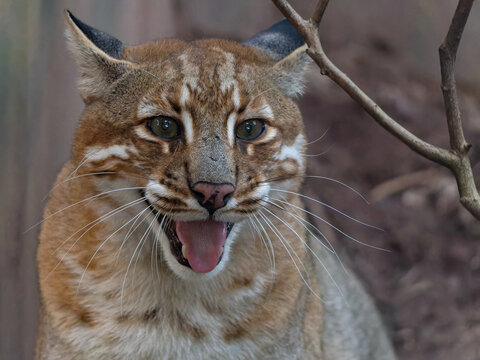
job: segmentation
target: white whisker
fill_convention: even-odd
[[[319,257],[308,244],[297,232],[292,226],[271,211],[265,207],[264,209],[269,212],[269,213],[280,221],[289,228],[306,247],[311,253],[318,261],[322,267],[326,272],[328,276],[331,280],[339,292],[339,293],[345,302],[347,302],[345,297],[341,289],[331,273],[330,272]]]
[[[326,207],[332,210],[353,221],[370,228],[381,231],[385,231],[384,230],[380,228],[357,219],[341,211],[326,203],[308,196],[301,194],[301,193],[285,190],[274,188],[273,187],[269,190],[285,193],[296,195],[302,198],[304,198]]]
[[[144,187],[127,187],[129,188],[125,188],[115,189],[103,192],[89,197],[79,201],[53,213],[48,216],[39,222],[31,226],[23,232],[25,233],[29,231],[35,227],[42,224],[43,223],[48,220],[52,217],[68,209],[85,202],[94,199],[96,199],[102,196],[116,192],[130,190],[140,189],[144,189]]]
[[[306,143],[305,146],[308,146],[317,142],[323,139],[326,134],[327,134],[330,129],[330,127],[328,127],[320,137],[313,141]]]
[[[353,192],[361,198],[366,204],[370,204],[368,200],[357,190],[343,182],[339,180],[324,176],[314,175],[305,175],[302,177],[307,178],[325,180],[336,183],[348,189]]]
[[[132,255],[128,265],[123,279],[121,291],[121,309],[120,313],[123,314],[123,298],[126,281],[130,267],[132,263],[135,258],[137,251],[139,251],[139,248],[141,248],[144,240],[149,232],[154,222],[155,220],[156,222],[156,217],[154,217],[150,223],[150,224],[138,243]]]
[[[291,206],[312,216],[323,222],[341,234],[353,241],[367,247],[382,251],[390,252],[390,250],[374,246],[360,241],[356,239],[350,235],[344,232],[340,229],[326,220],[315,214],[309,211],[295,205],[282,200],[275,200],[285,204]]]
[[[118,228],[110,235],[99,245],[87,264],[82,274],[76,289],[76,295],[78,295],[78,291],[82,282],[83,279],[87,271],[89,266],[95,257],[101,249],[112,237],[140,215],[142,214],[144,210],[143,210],[126,222],[123,225]]]
[[[326,154],[333,148],[334,144],[331,144],[326,150],[320,153],[316,154],[304,154],[305,157],[318,157],[322,156]]]
[[[314,296],[316,296],[320,301],[325,302],[312,288],[305,278],[302,272],[299,268],[290,252],[286,246],[288,244],[297,258],[299,259],[300,263],[304,269],[306,275],[308,279],[309,277],[308,272],[302,262],[298,256],[295,251],[282,235],[278,231],[274,225],[262,211],[258,211],[259,214],[263,219],[268,227],[272,230],[279,240],[281,244],[284,248],[292,261],[299,275],[304,283]],[[282,241],[285,240],[285,244],[284,241]]]
[[[249,215],[248,216],[248,217],[250,228],[252,232],[252,236],[254,239],[255,235],[253,232],[253,229],[259,235],[265,248],[267,252],[270,263],[272,270],[272,274],[275,274],[275,263],[274,258],[271,253],[269,248],[263,235],[260,231],[259,229],[252,219],[251,215],[256,216],[253,214]]]
[[[41,201],[45,201],[52,192],[58,187],[66,183],[76,179],[90,176],[103,175],[117,175],[131,177],[149,180],[151,180],[151,178],[138,175],[135,175],[126,173],[109,171],[100,171],[102,172],[97,172],[79,175],[72,177],[70,177],[53,186],[51,190],[43,197]]]
[[[94,227],[105,220],[113,216],[126,209],[136,205],[144,200],[144,198],[140,198],[133,201],[129,203],[116,208],[116,209],[112,210],[84,226],[71,235],[58,246],[52,253],[52,255],[56,253],[64,244],[74,236],[87,227],[93,223],[95,223],[82,233],[80,237],[76,239],[72,245],[67,250],[63,255],[59,261],[55,266],[48,274],[46,278],[47,279],[49,278],[50,274],[54,272],[58,266],[62,263],[64,259],[69,253],[81,238],[87,233]]]

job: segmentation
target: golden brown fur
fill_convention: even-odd
[[[80,88],[86,104],[73,144],[73,156],[60,173],[45,210],[38,252],[38,260],[42,305],[40,329],[37,344],[37,359],[296,359],[348,359],[348,355],[336,357],[325,340],[324,328],[327,310],[320,298],[326,290],[318,262],[329,257],[309,238],[300,200],[294,193],[299,191],[305,166],[303,157],[304,139],[301,115],[284,84],[300,82],[296,77],[305,66],[303,48],[277,63],[259,49],[224,40],[203,40],[191,42],[164,40],[121,49],[121,58],[97,46],[81,23],[67,14],[69,44],[81,71]],[[209,216],[193,197],[192,185],[199,181],[211,183],[234,183],[235,191],[227,204],[210,215],[214,220],[235,223],[224,247],[224,255],[211,273],[199,274],[175,261],[159,214],[168,222],[207,220]],[[182,125],[182,136],[175,140],[164,140],[152,134],[146,126],[148,119],[161,115],[177,119]],[[233,135],[236,127],[246,119],[263,119],[267,125],[264,135],[252,141],[243,141]],[[391,359],[391,353],[373,309],[369,308],[377,328],[381,356],[369,357],[373,359]]]

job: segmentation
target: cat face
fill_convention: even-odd
[[[306,64],[303,48],[281,57],[270,48],[259,48],[255,38],[245,45],[223,40],[203,40],[188,43],[176,40],[165,40],[130,47],[104,33],[89,27],[68,13],[67,20],[70,45],[81,72],[80,89],[86,105],[74,142],[74,160],[78,167],[77,173],[103,173],[101,182],[103,189],[113,188],[120,178],[137,189],[138,199],[143,198],[157,219],[164,234],[159,237],[164,257],[174,272],[185,278],[205,273],[218,273],[228,262],[228,251],[246,219],[261,210],[272,199],[271,186],[294,192],[298,187],[304,171],[303,149],[304,145],[303,126],[300,112],[291,97],[297,94],[301,86],[300,75]]]

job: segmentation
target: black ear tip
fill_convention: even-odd
[[[71,20],[76,27],[97,47],[113,58],[121,60],[124,46],[122,42],[114,37],[83,22],[76,17],[66,8],[65,13],[69,20]]]
[[[83,29],[86,25],[79,19],[75,16],[73,14],[70,10],[66,9],[65,8],[65,12],[66,16],[72,20],[74,24],[83,30]]]
[[[304,39],[287,19],[283,19],[273,25],[269,28],[255,35],[242,44],[258,48],[268,53],[273,59],[278,60],[282,59],[296,49],[304,44]]]
[[[76,20],[78,20],[72,13],[70,10],[66,9],[64,9],[64,12],[65,16],[73,21]]]

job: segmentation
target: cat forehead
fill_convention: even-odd
[[[180,80],[194,90],[200,87],[207,88],[214,86],[218,87],[222,91],[228,90],[234,84],[239,87],[247,87],[254,84],[256,78],[261,77],[263,72],[271,65],[272,60],[260,51],[231,41],[212,39],[189,42],[178,40],[166,40],[125,48],[124,56],[127,60],[144,65],[163,80],[172,81],[171,85],[177,88],[179,84],[174,82]]]
[[[190,42],[176,39],[166,39],[133,46],[128,46],[124,48],[123,58],[136,63],[156,63],[177,58],[188,57],[191,63],[199,64],[209,59],[211,63],[226,61],[226,57],[234,58],[240,63],[255,65],[272,64],[272,59],[262,52],[254,48],[231,41],[222,39],[203,39]]]

